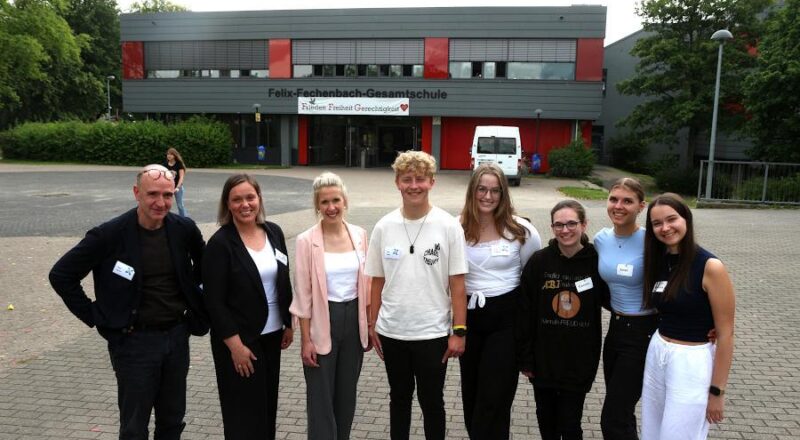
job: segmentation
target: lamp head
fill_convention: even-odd
[[[715,32],[714,33],[711,37],[712,40],[717,41],[721,43],[723,43],[728,40],[732,40],[733,36],[730,31],[726,29],[722,29]]]
[[[539,108],[537,108],[534,112],[538,118],[539,117],[540,117],[543,112],[543,110]]]
[[[115,79],[116,78],[115,75],[109,75],[105,78],[110,81]]]

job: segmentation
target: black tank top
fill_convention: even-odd
[[[707,342],[709,331],[714,328],[714,321],[708,296],[702,287],[703,276],[706,263],[710,258],[717,258],[713,255],[698,245],[697,252],[690,268],[690,272],[687,280],[688,284],[680,287],[675,297],[669,301],[663,301],[663,289],[654,288],[651,293],[653,302],[659,313],[658,331],[661,335],[674,339],[691,342]],[[669,255],[658,279],[662,282],[668,280],[671,268],[677,264],[677,255]],[[660,283],[656,283],[657,288]]]

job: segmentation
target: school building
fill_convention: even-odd
[[[196,114],[212,115],[230,125],[235,144],[231,154],[238,162],[260,162],[268,164],[370,167],[390,165],[399,150],[419,149],[435,155],[442,169],[469,169],[473,129],[481,124],[519,126],[525,153],[540,153],[545,172],[547,152],[581,135],[590,144],[593,123],[601,113],[604,85],[603,64],[606,6],[584,5],[565,7],[479,7],[304,10],[122,14],[121,20],[123,111],[167,118]]]

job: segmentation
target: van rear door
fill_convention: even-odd
[[[490,162],[494,162],[503,170],[504,174],[512,176],[517,175],[517,160],[516,156],[517,150],[517,143],[515,138],[511,137],[479,137],[477,144],[477,159],[475,165],[477,166],[483,163]]]

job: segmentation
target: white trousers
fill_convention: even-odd
[[[678,344],[667,342],[656,332],[651,339],[647,352],[643,383],[642,402],[642,440],[702,440],[707,438],[709,425],[706,419],[706,414],[715,350],[715,345],[710,343],[692,346]]]

